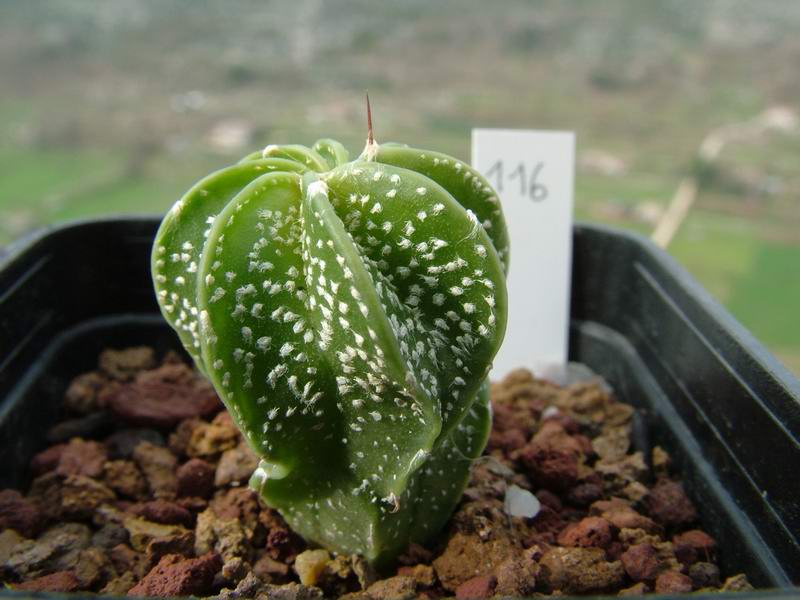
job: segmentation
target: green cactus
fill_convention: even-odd
[[[442,528],[461,496],[472,461],[485,448],[490,426],[487,373],[504,334],[506,319],[505,267],[508,256],[508,238],[496,194],[483,177],[464,163],[446,155],[395,145],[378,146],[370,139],[363,154],[352,162],[341,143],[322,139],[311,148],[295,145],[271,146],[201,180],[176,204],[163,221],[153,248],[153,277],[162,311],[204,373],[210,378],[245,437],[262,460],[250,483],[271,507],[278,509],[297,533],[336,552],[359,553],[376,564],[387,564],[412,541],[423,543]]]

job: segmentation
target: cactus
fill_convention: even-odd
[[[378,565],[387,564],[412,541],[425,543],[447,522],[466,484],[471,462],[485,447],[491,422],[487,375],[504,333],[506,318],[505,268],[509,243],[497,197],[485,179],[463,162],[444,155],[397,145],[377,145],[370,136],[364,153],[352,162],[340,143],[321,139],[311,148],[295,145],[271,146],[201,180],[167,213],[154,243],[152,268],[157,296],[163,313],[201,369],[210,378],[245,437],[262,460],[250,483],[304,538],[339,553],[359,553]]]

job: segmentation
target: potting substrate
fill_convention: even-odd
[[[800,460],[800,383],[663,251],[635,235],[595,225],[577,224],[574,228],[570,318],[570,360],[586,364],[612,385],[616,396],[636,408],[631,418],[632,451],[641,451],[645,464],[653,458],[653,445],[667,449],[672,461],[671,479],[679,477],[700,518],[689,529],[700,528],[716,540],[715,556],[722,579],[743,572],[756,588],[748,597],[769,598],[794,597],[800,576],[800,517],[793,466]],[[28,464],[37,453],[77,436],[92,441],[86,430],[63,431],[60,441],[48,441],[45,434],[60,422],[85,414],[65,408],[65,394],[75,376],[97,369],[102,351],[144,345],[155,349],[146,370],[162,363],[178,343],[156,308],[148,260],[159,218],[106,218],[68,224],[40,231],[14,244],[0,260],[0,356],[0,489],[20,490],[8,496],[16,513],[35,478]],[[536,507],[525,487],[514,481],[518,491],[496,493],[495,508],[527,514]],[[140,429],[111,420],[101,411],[82,425],[97,426],[95,441],[103,442],[117,429]],[[590,507],[575,506],[562,490],[559,495],[564,521],[579,522],[582,514],[609,519]],[[509,491],[509,473],[484,457],[477,466]],[[272,596],[304,597],[307,588],[270,587]],[[535,519],[547,519],[548,495],[533,487],[541,508]],[[238,503],[236,493],[249,496],[244,481],[233,489],[228,506]],[[5,588],[0,596],[14,598],[33,593]],[[148,480],[136,460],[120,458],[107,446],[108,460],[130,460]],[[502,453],[524,471],[522,458],[507,450]],[[633,510],[659,524],[640,501]],[[541,570],[534,575],[537,588],[543,590],[547,575]],[[483,589],[500,586],[500,578],[492,573]],[[308,554],[310,564],[325,564],[323,554]],[[255,536],[266,536],[261,554],[268,544],[267,526],[261,524]],[[645,475],[641,483],[652,489],[658,478]],[[495,393],[497,428],[504,419]],[[534,431],[521,422],[513,426],[529,436]],[[214,509],[224,513],[225,500],[213,500]],[[239,598],[258,594],[258,589],[242,589]],[[56,570],[70,570],[71,563],[60,561]],[[170,431],[156,429],[167,445]],[[410,561],[423,564],[430,558],[423,554]],[[183,501],[190,514],[201,514],[205,508],[193,509]],[[42,566],[60,554],[41,556]],[[598,471],[599,455],[587,463]],[[621,530],[612,528],[612,548]],[[551,411],[541,410],[545,420],[555,418]],[[38,543],[23,540],[19,546],[30,548]],[[109,487],[104,474],[93,479]],[[665,531],[670,543],[679,531]],[[356,580],[364,564],[355,561]],[[599,437],[590,430],[580,429],[581,435]],[[147,557],[147,545],[137,552]],[[84,521],[90,532],[98,527]],[[199,578],[194,570],[186,578]],[[401,586],[398,596],[409,593]],[[148,440],[158,447],[159,438]]]
[[[704,528],[664,448],[648,446],[635,408],[614,399],[600,380],[561,387],[520,368],[492,386],[493,428],[486,452],[474,465],[471,480],[450,523],[433,544],[410,547],[392,572],[378,574],[358,556],[332,556],[326,550],[310,548],[246,484],[258,460],[243,440],[209,383],[178,355],[144,346],[100,353],[97,369],[74,377],[64,393],[61,420],[47,432],[48,444],[30,462],[30,483],[24,490],[0,490],[0,566],[4,583],[14,590],[100,593],[104,595],[314,598],[344,596],[357,599],[517,596],[610,593],[628,594],[752,590],[745,574],[721,572],[715,561],[721,549]]]

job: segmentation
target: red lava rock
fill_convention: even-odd
[[[473,599],[488,598],[492,596],[497,583],[496,578],[492,575],[481,575],[468,580],[456,588],[456,597],[460,600],[468,600]]]
[[[158,564],[150,570],[138,584],[128,591],[128,596],[141,596],[166,597],[192,595],[205,596],[211,593],[214,576],[222,567],[222,561],[217,553],[208,553],[198,558],[189,559],[173,554],[162,557]]]
[[[412,600],[417,597],[415,589],[415,581],[411,577],[401,576],[395,576],[380,580],[372,584],[366,591],[366,598],[377,598],[387,600]],[[295,597],[299,600],[301,598]]]
[[[116,499],[116,495],[110,488],[91,478],[78,475],[69,475],[61,488],[61,504],[62,514],[67,517],[80,520],[90,520],[96,510],[100,505],[113,503]]]
[[[136,551],[126,544],[118,544],[109,551],[109,557],[118,573],[132,572],[138,579],[145,575],[150,567],[144,554]]]
[[[666,479],[662,479],[652,488],[645,500],[648,512],[654,520],[665,526],[682,526],[687,525],[695,521],[697,517],[696,509],[685,493],[684,489],[680,483]]]
[[[626,455],[619,459],[603,459],[599,460],[594,464],[594,468],[597,473],[602,476],[606,490],[613,493],[617,493],[631,484],[643,479],[647,472],[647,467],[644,461],[642,452],[634,452],[636,453]]]
[[[566,496],[567,501],[572,504],[577,506],[584,507],[602,498],[603,492],[603,487],[601,483],[593,482],[585,482],[577,485],[569,490]]]
[[[208,507],[208,503],[207,499],[195,496],[189,496],[176,499],[175,503],[193,513],[199,513],[203,511]]]
[[[173,364],[182,364],[185,362],[179,353],[173,350],[168,350],[164,355],[162,359],[162,365]]]
[[[623,566],[619,561],[608,562],[604,550],[597,548],[574,548],[556,547],[548,550],[542,557],[539,562],[540,569],[539,573],[543,589],[550,592],[562,592],[566,594],[580,594],[592,592],[600,592],[618,589],[624,581],[625,573]]]
[[[128,511],[150,521],[162,524],[192,526],[193,518],[191,512],[175,503],[161,499],[155,500],[132,506]]]
[[[545,420],[539,429],[532,439],[531,444],[539,448],[551,450],[568,451],[574,453],[577,457],[586,454],[591,453],[591,442],[582,436],[570,435],[558,421],[554,420]]]
[[[182,420],[173,431],[169,434],[168,441],[169,448],[179,457],[186,457],[189,445],[195,429],[200,427],[207,426],[207,422],[197,417],[193,417]]]
[[[563,491],[575,485],[578,479],[578,460],[576,454],[570,451],[554,449],[546,449],[532,443],[522,448],[519,452],[517,458],[528,471],[536,484],[559,491]]]
[[[168,448],[155,445],[145,441],[140,443],[134,451],[133,458],[146,477],[149,486],[156,498],[171,498],[175,496],[177,491],[177,478],[175,472],[177,464],[177,459]]]
[[[237,485],[247,482],[257,467],[258,466],[259,458],[246,442],[242,441],[234,448],[225,451],[221,456],[215,472],[214,485],[217,487],[224,487],[232,484]]]
[[[613,561],[620,560],[621,556],[626,549],[625,545],[618,540],[613,540],[605,549],[609,561]]]
[[[264,554],[257,560],[253,566],[253,572],[260,578],[266,581],[273,582],[282,582],[287,581],[290,573],[289,565],[285,563],[274,559],[268,554]]]
[[[667,476],[671,467],[672,461],[671,457],[664,449],[659,446],[655,446],[652,450],[652,466],[657,476]]]
[[[305,549],[305,544],[302,539],[288,528],[273,528],[268,531],[266,546],[268,555],[274,559],[288,562],[294,557]]]
[[[621,491],[622,496],[631,502],[638,503],[642,502],[649,492],[649,488],[641,482],[635,481],[637,482],[632,482],[624,487]]]
[[[521,552],[521,549],[510,536],[508,530],[503,527],[486,528],[479,533],[469,533],[459,529],[465,527],[451,522],[452,533],[443,552],[432,563],[439,581],[446,590],[453,592],[461,585],[471,579],[480,575],[492,575],[499,566]],[[459,512],[467,525],[471,523],[472,527],[481,529],[481,522],[487,518],[480,518],[480,513],[473,513],[472,519],[462,514],[466,512],[463,507]]]
[[[34,455],[30,463],[30,467],[35,477],[51,471],[55,470],[59,463],[61,456],[67,445],[62,443],[54,445]]]
[[[108,349],[103,351],[100,355],[98,365],[101,371],[113,379],[121,381],[128,381],[135,375],[141,371],[155,367],[156,363],[154,350],[150,347],[140,346],[120,350]]]
[[[727,578],[721,586],[721,591],[726,592],[742,592],[751,591],[754,589],[748,580],[746,575],[742,573]]]
[[[202,422],[192,430],[191,437],[186,448],[186,454],[190,457],[204,457],[213,458],[219,456],[222,452],[236,447],[240,438],[240,433],[234,424],[229,419],[221,418],[216,418],[210,423]],[[227,416],[227,413],[220,413],[219,417]]]
[[[615,497],[608,500],[601,500],[593,503],[590,507],[590,514],[601,516],[608,521],[615,527],[619,529],[641,529],[649,533],[656,534],[661,532],[661,527],[649,518],[642,515],[633,509],[627,501]]]
[[[630,587],[623,589],[618,592],[618,596],[624,597],[635,596],[642,596],[650,592],[648,585],[642,582],[639,582]]]
[[[606,411],[612,400],[608,393],[595,383],[586,381],[569,385],[564,388],[559,388],[563,391],[560,399],[559,406],[566,408],[575,413],[583,415],[586,414],[593,416]]]
[[[94,589],[105,584],[116,575],[111,562],[106,552],[97,548],[88,548],[81,551],[74,569],[74,574],[78,580],[81,589]]]
[[[178,496],[194,496],[204,498],[208,498],[213,491],[214,487],[215,468],[208,462],[199,458],[192,458],[178,468],[176,473],[178,485]]]
[[[656,550],[652,545],[643,543],[632,546],[621,555],[620,559],[629,577],[635,582],[648,581],[652,581],[657,576],[659,568],[659,563],[658,554]]]
[[[180,555],[187,558],[192,558],[195,554],[195,537],[192,531],[186,530],[170,535],[153,539],[147,543],[145,554],[149,565],[155,564],[163,557],[167,555]]]
[[[67,389],[65,394],[64,401],[65,406],[70,410],[82,414],[87,414],[104,408],[101,392],[109,383],[108,379],[100,373],[92,371],[78,376],[73,379]]]
[[[108,453],[104,444],[94,441],[86,441],[80,438],[73,438],[66,446],[61,454],[56,470],[57,474],[62,476],[75,475],[82,475],[88,477],[97,478],[102,474],[104,465],[108,458]]]
[[[414,579],[418,587],[429,588],[436,584],[436,576],[432,566],[425,564],[418,564],[413,566],[402,566],[398,568],[397,574],[403,576],[407,576]]]
[[[595,454],[602,460],[610,462],[618,461],[624,458],[629,451],[631,445],[630,430],[626,425],[622,427],[614,427],[604,428],[600,435],[594,438],[591,443]]]
[[[486,461],[477,463],[471,471],[469,485],[464,493],[464,500],[470,502],[504,498],[509,484],[515,482],[512,478],[522,478],[522,481],[515,481],[526,487],[528,486],[523,475],[515,475],[511,467],[501,461],[507,460],[503,457],[493,457]]]
[[[117,431],[108,437],[105,441],[112,459],[130,459],[133,455],[135,449],[141,442],[146,441],[157,446],[164,446],[165,442],[162,434],[153,429],[143,428],[129,428]]]
[[[245,521],[257,521],[259,511],[258,496],[254,491],[248,488],[232,488],[222,493],[218,494],[210,503],[216,515],[222,519],[235,519]]]
[[[503,501],[495,498],[462,503],[450,520],[450,530],[477,535],[480,541],[498,538],[508,538],[508,515],[505,510]],[[474,575],[480,574],[477,571]]]
[[[504,431],[515,428],[519,426],[519,421],[512,407],[505,404],[499,403],[493,398],[492,404],[493,406],[493,429],[500,431]]]
[[[715,588],[720,585],[720,573],[719,569],[715,564],[707,562],[697,562],[689,567],[688,575],[692,581],[693,587],[695,589],[714,587]]]
[[[689,577],[692,581],[692,587],[697,590],[701,588],[718,587],[720,582],[719,577],[719,567],[713,563],[705,562],[698,562],[689,567]]]
[[[425,564],[430,564],[434,557],[433,553],[431,551],[417,543],[412,542],[404,553],[398,557],[398,563],[404,565],[411,566],[422,563]],[[266,511],[262,511],[262,516],[264,516]],[[275,511],[270,511],[270,514]]]
[[[205,379],[196,375],[185,365],[176,365],[170,364],[151,371],[140,373],[133,382],[122,386],[108,397],[109,407],[119,418],[129,423],[166,429],[173,426],[183,419],[194,417],[206,417],[222,410],[222,405],[213,388]]]
[[[519,403],[515,406],[507,406],[492,400],[493,412],[493,423],[495,418],[499,418],[497,429],[501,431],[512,429],[520,429],[525,437],[526,441],[530,440],[537,427],[537,416],[539,413],[537,409],[542,407],[540,402],[538,407],[533,405],[525,406],[525,403]]]
[[[538,565],[526,555],[509,559],[502,563],[494,572],[497,581],[494,592],[495,595],[506,597],[530,597],[535,593],[536,575],[538,571]]]
[[[655,584],[655,592],[658,594],[663,594],[686,593],[692,591],[692,580],[688,576],[676,571],[666,571],[657,577]]]
[[[527,440],[524,432],[520,429],[516,428],[504,430],[492,429],[487,447],[490,451],[495,449],[503,451],[505,453],[509,453],[522,447],[526,444]]]
[[[612,534],[610,524],[604,519],[600,517],[587,517],[563,530],[557,538],[560,545],[572,547],[592,547],[605,548],[612,541]]]
[[[63,420],[57,423],[46,432],[45,439],[52,444],[66,442],[74,438],[95,439],[104,435],[113,429],[114,423],[113,417],[108,411],[99,411],[71,419]]]
[[[532,561],[536,563],[541,559],[544,554],[546,547],[542,547],[538,545],[531,546],[527,546],[524,552],[524,557],[528,560]]]
[[[139,468],[133,462],[126,460],[113,460],[105,463],[104,468],[104,483],[115,492],[126,498],[135,500],[143,498],[148,493],[148,484]]]
[[[114,578],[110,581],[102,588],[98,592],[98,596],[124,596],[129,589],[133,587],[137,580],[137,579],[131,572],[126,572],[119,576]]]
[[[109,550],[117,545],[127,543],[129,539],[129,535],[126,529],[117,523],[109,522],[104,525],[92,535],[91,545],[102,550]]]
[[[549,544],[554,544],[559,534],[567,525],[560,512],[554,510],[547,506],[542,506],[539,512],[533,520],[533,526],[536,532],[542,535],[533,543],[538,543],[543,541]]]
[[[494,416],[498,424],[497,429],[521,428],[528,436],[534,429],[537,421],[545,407],[552,402],[557,394],[558,389],[547,382],[535,380],[529,371],[520,368],[519,375],[511,373],[501,382],[492,384],[491,393]]]
[[[44,474],[34,479],[31,483],[28,493],[28,498],[36,504],[43,514],[46,520],[56,520],[61,518],[62,488],[63,479],[52,471]],[[2,511],[0,508],[0,515]]]
[[[76,591],[80,588],[80,583],[75,574],[71,571],[59,571],[33,579],[27,581],[19,584],[13,584],[12,588],[16,590],[35,592],[45,592],[68,593]]]
[[[628,509],[633,510],[630,503],[626,500],[618,497],[613,496],[606,500],[601,500],[597,501],[590,506],[590,513],[594,515],[600,515],[606,512],[609,512],[617,510],[626,510]]]
[[[579,423],[572,417],[559,411],[548,414],[542,414],[542,422],[554,422],[559,424],[568,434],[573,435],[578,433],[580,429]]]
[[[584,435],[580,434],[576,434],[572,436],[572,437],[582,454],[588,457],[592,456],[594,452],[591,439]]]
[[[605,410],[605,426],[621,426],[630,422],[635,412],[633,406],[617,401],[606,393],[607,403]]]
[[[602,517],[609,521],[613,526],[619,529],[641,529],[649,533],[656,534],[661,532],[661,528],[652,520],[642,515],[631,508],[625,509],[618,509],[602,513]]]
[[[7,529],[12,529],[27,538],[34,538],[42,528],[46,517],[35,503],[23,497],[21,493],[15,490],[7,489],[0,491],[0,530]]]
[[[623,529],[618,532],[618,540],[623,546],[623,550],[639,544],[647,543],[656,546],[665,547],[661,539],[658,535],[650,534],[641,529]],[[666,557],[672,557],[674,560],[674,554],[672,551],[672,545],[670,542],[665,553]]]
[[[700,530],[691,530],[674,536],[673,543],[676,558],[683,564],[690,565],[699,560],[704,560],[708,561],[713,558],[716,550],[716,542],[711,536]]]
[[[554,511],[559,512],[563,509],[563,504],[558,496],[549,490],[545,489],[539,489],[534,494],[543,506],[546,506],[550,508]]]

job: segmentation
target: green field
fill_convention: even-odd
[[[683,176],[690,172],[698,146],[709,132],[780,106],[797,116],[800,93],[800,60],[800,5],[790,0],[709,2],[701,0],[665,0],[654,4],[630,0],[507,2],[494,9],[477,0],[410,1],[389,5],[350,0],[332,4],[306,0],[259,3],[243,0],[220,3],[144,0],[101,3],[46,1],[0,3],[0,246],[43,224],[96,215],[163,212],[196,178],[265,143],[310,142],[321,136],[339,137],[357,152],[364,139],[363,91],[371,91],[378,139],[411,142],[469,158],[469,130],[475,126],[573,129],[578,134],[577,217],[649,234]],[[800,125],[727,146],[669,251],[793,371],[800,374]]]

